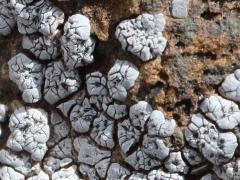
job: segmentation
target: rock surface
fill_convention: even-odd
[[[0,154],[1,158],[0,179],[23,179],[34,180],[40,178],[44,180],[55,179],[110,179],[150,180],[161,179],[168,180],[199,179],[203,180],[218,179],[234,180],[239,179],[239,131],[239,101],[240,37],[239,18],[240,2],[236,0],[227,1],[197,0],[130,0],[124,1],[114,0],[95,1],[63,0],[0,0]]]

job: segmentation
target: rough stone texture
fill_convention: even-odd
[[[121,1],[117,0],[91,1],[83,1],[75,0],[67,1],[53,0],[52,2],[58,7],[63,10],[66,16],[65,21],[74,14],[79,13],[89,18],[91,26],[91,33],[97,41],[94,52],[94,62],[84,67],[77,68],[78,73],[81,74],[82,85],[78,91],[60,100],[52,106],[42,100],[30,106],[44,109],[49,112],[56,111],[56,106],[61,107],[64,111],[57,109],[59,115],[55,117],[53,123],[49,122],[51,137],[47,143],[49,149],[41,164],[51,180],[53,174],[60,171],[55,177],[63,178],[67,168],[77,165],[69,170],[73,176],[65,176],[80,179],[95,179],[99,178],[106,179],[108,174],[115,179],[121,175],[118,170],[119,165],[128,171],[126,179],[130,177],[142,179],[158,179],[163,178],[167,180],[186,179],[219,179],[207,159],[211,158],[211,154],[204,157],[201,164],[197,156],[204,153],[197,148],[192,151],[184,151],[187,143],[182,132],[189,126],[193,113],[200,112],[208,122],[214,124],[219,133],[233,133],[239,138],[239,127],[234,125],[227,129],[222,129],[216,122],[201,111],[199,107],[204,100],[216,94],[234,102],[239,105],[238,97],[236,91],[238,83],[235,77],[235,83],[226,84],[227,79],[235,70],[240,68],[239,63],[240,55],[239,16],[240,2],[236,0],[227,1],[195,0],[189,0],[187,18],[175,18],[172,13],[172,0],[133,0]],[[86,165],[85,172],[89,173],[85,176],[79,169],[79,163],[76,151],[73,146],[73,153],[71,158],[60,159],[50,156],[51,152],[59,157],[65,155],[56,150],[61,146],[68,156],[70,146],[64,146],[64,140],[69,138],[73,141],[79,136],[91,139],[90,132],[78,134],[73,128],[68,118],[73,106],[69,100],[76,98],[72,104],[79,103],[78,96],[83,89],[88,97],[91,92],[94,97],[90,98],[90,102],[97,105],[96,110],[106,111],[117,107],[114,103],[127,105],[127,115],[115,121],[116,114],[103,113],[109,118],[114,120],[114,131],[113,137],[115,144],[113,149],[99,145],[93,140],[91,141],[95,147],[105,151],[111,151],[111,162],[118,164],[115,171],[108,172],[110,164],[109,157],[93,165]],[[144,13],[155,14],[163,13],[166,20],[166,24],[163,35],[168,41],[164,52],[159,56],[145,63],[137,56],[122,50],[121,45],[115,37],[116,28],[122,21],[133,19]],[[17,86],[9,80],[8,61],[21,51],[31,59],[37,59],[28,51],[22,50],[21,44],[22,36],[17,32],[17,28],[13,29],[16,22],[14,13],[8,17],[11,26],[2,23],[4,12],[9,13],[11,9],[6,9],[1,3],[7,2],[3,0],[0,3],[0,28],[0,34],[10,34],[5,37],[0,36],[0,104],[6,104],[9,109],[6,119],[1,125],[0,148],[5,149],[7,139],[11,133],[8,128],[9,116],[19,107],[27,104],[22,101],[21,93]],[[157,154],[156,148],[166,145],[171,153],[181,151],[183,160],[191,166],[188,175],[167,172],[167,169],[158,166],[148,171],[137,171],[123,160],[140,147],[149,147],[148,152],[151,158]],[[163,112],[165,119],[175,119],[177,128],[171,137],[164,138],[154,137],[152,141],[144,141],[150,143],[142,144],[147,133],[147,127],[134,127],[128,113],[131,106],[143,100],[148,102],[153,108]],[[124,102],[112,101],[104,95],[100,98],[96,98],[97,95],[107,93],[107,73],[118,58],[127,60],[135,65],[139,71],[139,76]],[[238,171],[237,160],[239,156],[239,147],[234,152],[234,157],[230,159],[223,165],[216,166],[221,172],[220,176],[229,178],[237,177]],[[119,146],[117,129],[126,119],[130,119],[122,133],[124,145],[124,139],[129,140],[129,150],[127,148],[128,140],[123,148]],[[15,172],[22,174],[12,166],[5,168],[1,167],[1,178],[6,179],[16,177]],[[232,104],[227,111],[213,111],[219,113],[218,119],[231,117]],[[102,75],[92,74],[94,78],[89,80],[89,85],[85,84],[86,80],[85,75],[99,70]],[[59,30],[49,39],[57,39],[64,33],[63,26],[59,26]],[[34,173],[22,178],[26,179],[37,176],[42,168],[35,168]],[[29,5],[33,4],[33,0],[17,0]],[[53,61],[48,60],[39,62],[45,66]],[[221,86],[225,88],[223,94],[219,90]],[[139,140],[135,140],[134,136],[139,134]],[[19,157],[22,152],[13,152]],[[62,53],[58,58],[63,62]],[[192,154],[198,154],[194,160]],[[88,93],[84,87],[90,88]],[[146,148],[141,150],[147,154]],[[10,172],[14,175],[7,173],[2,174],[2,172]],[[195,166],[190,163],[200,163]],[[103,109],[102,102],[106,103]],[[163,161],[168,160],[168,156]],[[230,173],[225,174],[225,170]],[[133,140],[132,146],[130,140]],[[127,150],[125,153],[122,149]]]
[[[186,18],[188,15],[188,8],[189,0],[173,0],[172,3],[172,15],[177,18]]]

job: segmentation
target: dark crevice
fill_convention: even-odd
[[[197,57],[197,59],[207,59],[216,60],[217,59],[217,55],[209,51],[207,52],[198,52],[193,55]]]
[[[190,115],[192,111],[193,107],[194,109],[194,104],[193,106],[191,99],[182,99],[184,100],[180,101],[175,104],[175,108],[179,108],[180,107],[186,114]]]
[[[182,42],[180,41],[176,43],[175,46],[179,48],[185,48],[185,44]]]
[[[200,16],[206,20],[212,20],[213,19],[221,13],[217,13],[211,12],[208,10],[206,11],[204,11]]]

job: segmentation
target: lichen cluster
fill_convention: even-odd
[[[56,180],[101,179],[114,180],[118,179],[141,180],[183,180],[202,169],[210,167],[200,180],[212,180],[216,179],[231,180],[240,179],[240,162],[238,154],[240,111],[238,104],[240,100],[240,70],[236,71],[225,78],[218,88],[219,95],[213,94],[200,99],[199,106],[191,116],[191,121],[185,129],[180,129],[175,119],[169,118],[163,110],[157,110],[148,101],[128,102],[129,92],[139,80],[140,72],[137,66],[130,60],[116,59],[113,65],[106,74],[97,69],[82,76],[81,68],[87,68],[89,64],[94,63],[94,51],[98,41],[91,33],[91,22],[87,17],[80,14],[75,14],[65,18],[63,11],[47,0],[0,0],[0,34],[4,36],[9,35],[16,25],[19,33],[23,34],[22,42],[23,52],[17,54],[8,61],[9,75],[10,80],[17,85],[22,94],[22,99],[26,105],[15,109],[11,115],[6,105],[0,103],[0,136],[2,131],[1,124],[8,122],[9,132],[5,147],[0,150],[0,179],[7,180],[38,180]],[[144,13],[134,18],[121,21],[116,27],[115,36],[124,51],[128,51],[145,62],[162,55],[167,45],[167,39],[163,34],[166,23],[165,16],[161,13]],[[186,18],[188,14],[188,0],[172,0],[172,16],[176,18]],[[174,140],[178,131],[184,132],[184,141],[181,148],[176,148]],[[42,102],[46,104],[45,108],[36,107]]]

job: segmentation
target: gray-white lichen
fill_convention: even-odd
[[[46,144],[49,138],[50,134],[48,123],[48,117],[47,113],[43,110],[41,109],[37,109],[26,107],[22,107],[18,109],[11,116],[9,122],[9,126],[11,133],[11,134],[7,142],[7,146],[14,151],[25,151],[29,153],[30,153],[32,159],[36,161],[41,161],[47,151],[47,146]]]
[[[23,34],[30,34],[34,33],[39,32],[46,36],[50,36],[56,33],[57,29],[64,21],[64,15],[63,11],[53,5],[50,1],[46,0],[47,1],[43,0],[35,1],[31,3],[24,3],[24,1],[11,0],[12,5],[14,8],[16,15],[17,23],[19,32]]]
[[[240,111],[237,103],[240,102],[239,95],[239,70],[227,76],[218,88],[219,92],[223,97],[215,95],[204,98],[199,107],[199,114],[192,114],[192,121],[185,130],[185,137],[188,144],[175,150],[174,141],[177,124],[175,120],[166,118],[163,112],[156,110],[146,101],[138,101],[130,106],[127,100],[129,90],[133,87],[139,76],[139,70],[133,63],[125,60],[116,60],[106,75],[98,71],[88,73],[82,86],[80,88],[81,80],[79,68],[87,65],[93,62],[96,39],[91,36],[91,24],[88,18],[80,14],[71,15],[64,25],[64,12],[49,1],[39,0],[0,0],[0,34],[4,36],[10,34],[16,24],[20,33],[24,34],[22,44],[23,48],[30,51],[35,57],[33,60],[20,52],[9,61],[9,76],[22,92],[22,98],[27,103],[36,103],[44,98],[52,107],[47,112],[41,109],[26,107],[17,108],[9,118],[9,124],[10,134],[6,143],[6,147],[0,149],[0,179],[8,180],[19,180],[23,179],[32,180],[63,180],[67,179],[76,180],[83,178],[92,180],[101,179],[113,180],[118,179],[141,180],[183,180],[191,174],[197,172],[211,163],[213,167],[201,180],[229,179],[236,180],[240,178],[239,167],[237,131],[239,125]],[[115,36],[120,42],[123,49],[129,51],[144,61],[148,61],[164,53],[167,41],[162,35],[166,22],[163,14],[150,14],[144,13],[133,19],[122,21],[116,28]],[[184,18],[188,17],[188,0],[173,0],[171,9],[173,17]],[[6,105],[0,104],[0,123],[8,123],[8,109]],[[63,24],[63,33],[60,32]],[[47,113],[51,112],[50,119]],[[56,109],[53,107],[58,104]]]
[[[84,16],[79,14],[74,14],[76,15],[71,16],[65,24],[64,27],[64,34],[61,39],[61,44],[62,44],[61,48],[63,52],[63,58],[65,63],[67,67],[71,68],[75,68],[86,65],[93,62],[94,58],[93,56],[93,52],[95,47],[95,40],[91,37],[90,36],[90,22],[88,18]]]
[[[110,148],[111,149],[114,147],[115,143],[113,137],[114,125],[114,121],[109,118],[107,118],[104,114],[100,114],[99,116],[94,119],[93,126],[90,135],[95,141],[95,142],[101,146]]]
[[[136,170],[149,170],[153,168],[161,165],[164,159],[168,156],[170,152],[169,148],[164,141],[165,138],[173,135],[176,125],[175,120],[166,120],[161,112],[156,110],[152,111],[152,107],[145,101],[141,101],[131,106],[129,114],[130,119],[118,124],[118,135],[120,146],[122,150],[125,154],[130,154],[124,160],[129,164]],[[144,134],[143,138],[141,143],[140,138],[141,134]],[[143,131],[147,127],[147,133]]]
[[[127,91],[131,88],[132,88],[135,83],[135,82],[139,75],[139,71],[138,71],[137,67],[128,61],[126,61],[116,60],[115,64],[114,65],[110,70],[108,73],[108,80],[107,84],[109,91],[110,96],[114,99],[121,101],[125,101],[127,97]]]
[[[187,165],[182,158],[181,152],[172,152],[171,154],[170,152],[169,159],[166,160],[165,164],[164,164],[166,168],[167,168],[169,172],[174,173],[182,173],[187,174],[188,172],[189,167]]]
[[[6,119],[8,108],[6,105],[2,104],[0,104],[0,123],[5,121]]]
[[[237,69],[235,72],[227,76],[218,89],[220,94],[224,97],[231,100],[238,102],[240,102],[240,69]]]
[[[233,157],[235,150],[237,146],[238,145],[236,136],[231,132],[225,132],[223,133],[218,130],[215,125],[210,122],[206,119],[200,114],[196,114],[192,116],[192,120],[185,132],[185,135],[186,139],[190,145],[191,146],[198,149],[203,155],[204,157],[212,163],[216,165],[220,165],[227,162]]]
[[[172,15],[177,18],[187,18],[188,14],[188,12],[189,0],[173,0],[172,3]]]
[[[148,128],[149,135],[164,137],[167,137],[172,135],[173,134],[176,127],[176,123],[174,119],[168,120],[166,120],[162,112],[157,110],[156,110],[152,112],[150,118],[149,116],[149,121],[147,126]]]
[[[239,159],[236,159],[232,160],[232,161],[221,166],[215,166],[214,165],[213,170],[217,175],[218,177],[224,180],[235,180],[240,179],[240,161]]]
[[[145,126],[146,121],[148,120],[153,110],[152,109],[151,105],[145,101],[139,101],[138,103],[131,106],[130,109],[129,115],[131,119],[132,123],[133,126],[139,129],[141,129],[141,131],[143,131]]]
[[[45,73],[44,95],[44,98],[48,103],[53,104],[66,97],[70,95],[78,90],[80,86],[80,79],[77,70],[66,69],[61,61],[55,61],[57,62],[50,63],[47,67]]]
[[[7,35],[11,33],[16,24],[16,20],[13,6],[11,4],[8,0],[0,0],[0,35],[6,36]]]
[[[90,127],[94,119],[97,115],[97,113],[95,109],[92,106],[89,101],[90,100],[86,98],[80,103],[82,104],[78,104],[74,105],[72,110],[70,114],[70,118],[71,124],[73,128],[76,132],[83,133],[85,133],[89,131],[90,129]]]
[[[118,124],[118,134],[119,144],[121,148],[121,150],[125,153],[127,153],[130,149],[132,147],[138,144],[140,138],[141,132],[133,126],[131,124],[129,120],[128,119]]]
[[[9,68],[9,75],[10,79],[18,85],[18,87],[22,92],[22,96],[24,101],[28,103],[33,103],[37,102],[42,99],[41,87],[43,83],[43,78],[45,69],[44,66],[40,64],[34,60],[32,60],[20,52],[19,54],[18,54],[9,60],[8,64]]]
[[[182,151],[183,153],[183,155],[189,164],[192,166],[198,165],[205,162],[205,160],[200,153],[196,150],[190,147],[186,147],[188,146],[184,147]]]
[[[129,170],[123,167],[117,163],[112,163],[109,168],[109,169],[107,173],[107,178],[105,179],[109,180],[122,179],[123,179],[128,175],[130,174]]]
[[[163,37],[162,32],[164,30],[165,26],[165,18],[163,14],[149,14],[145,13],[143,14],[138,16],[137,18],[123,21],[117,26],[115,34],[116,37],[119,41],[120,42],[123,49],[129,51],[135,55],[136,55],[144,61],[148,61],[156,57],[157,55],[162,54],[165,49],[167,42],[167,40]]]
[[[175,173],[168,173],[164,171],[161,169],[156,169],[158,170],[153,170],[148,174],[147,179],[152,180],[157,180],[155,179],[159,180],[163,179],[164,180],[184,180],[184,177],[179,174]]]
[[[31,51],[36,57],[37,58],[41,60],[53,60],[57,58],[60,54],[60,43],[57,41],[52,41],[45,36],[23,36],[22,44],[23,48]]]
[[[79,137],[75,139],[73,143],[75,149],[78,153],[78,161],[82,163],[84,163],[90,165],[95,165],[100,161],[107,158],[111,157],[111,151],[106,150],[102,150],[95,146],[93,141],[89,138],[85,138]]]
[[[22,174],[17,172],[17,171],[10,167],[6,166],[2,166],[1,168],[0,166],[0,179],[9,180],[24,180],[25,178],[26,177]]]
[[[202,111],[208,118],[217,123],[218,127],[222,129],[232,129],[239,125],[240,119],[240,111],[238,105],[231,101],[225,99],[219,96],[211,96],[207,98],[205,98],[205,99],[201,104],[200,108]]]

